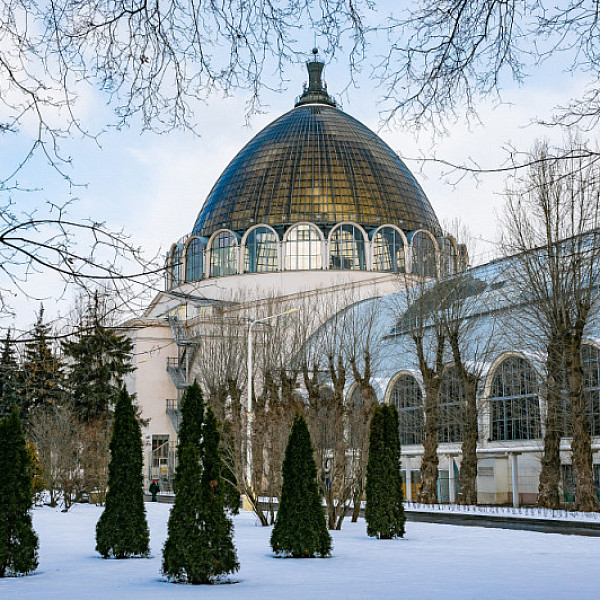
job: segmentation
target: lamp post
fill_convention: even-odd
[[[247,432],[246,455],[246,481],[249,490],[253,481],[251,481],[252,451],[252,429],[253,415],[252,410],[253,370],[253,346],[252,329],[256,324],[294,313],[299,311],[298,307],[278,314],[265,317],[258,319],[251,320],[248,331],[247,346]]]

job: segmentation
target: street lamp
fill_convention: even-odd
[[[246,478],[248,489],[251,489],[252,443],[252,423],[253,419],[252,406],[252,390],[253,386],[252,382],[253,370],[253,354],[252,329],[254,325],[279,317],[291,314],[300,311],[297,307],[284,312],[258,319],[251,320],[249,326],[247,344],[247,387],[248,391],[247,396],[247,433],[246,456]]]

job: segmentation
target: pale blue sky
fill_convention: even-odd
[[[17,177],[22,186],[40,188],[37,192],[11,194],[18,208],[28,212],[48,199],[58,204],[77,198],[71,209],[72,217],[105,221],[113,228],[123,228],[150,255],[167,250],[170,244],[189,232],[202,205],[213,184],[234,155],[264,126],[291,108],[307,77],[304,65],[290,66],[284,75],[290,82],[283,93],[264,93],[264,114],[253,115],[246,125],[245,106],[247,94],[241,92],[229,98],[215,97],[195,107],[195,119],[200,137],[180,131],[160,135],[144,132],[133,122],[129,129],[107,131],[99,137],[99,145],[88,139],[74,139],[63,142],[62,153],[73,158],[68,174],[86,187],[71,187],[39,158],[30,162]],[[481,262],[493,256],[498,233],[496,215],[501,206],[505,175],[483,176],[477,181],[470,177],[461,179],[455,174],[443,179],[440,174],[448,169],[435,164],[422,164],[411,159],[434,154],[451,162],[462,163],[474,156],[482,167],[497,167],[506,157],[506,147],[511,144],[523,151],[530,149],[535,139],[545,136],[559,140],[562,134],[527,124],[537,116],[549,116],[553,106],[566,103],[570,97],[580,95],[586,81],[563,71],[559,63],[548,63],[519,86],[506,80],[503,105],[492,99],[478,104],[481,122],[468,124],[462,119],[450,124],[445,137],[435,136],[429,130],[414,132],[405,127],[381,128],[377,89],[366,70],[357,78],[358,87],[348,87],[349,71],[342,57],[333,64],[323,55],[326,65],[325,75],[329,91],[341,102],[343,110],[375,130],[407,163],[420,182],[442,224],[459,218],[478,240],[473,255],[474,262]],[[111,117],[100,93],[88,92],[79,104],[82,121],[91,131]],[[0,164],[3,169],[23,153],[32,130],[25,127],[21,133],[0,135]],[[45,297],[50,317],[66,310],[66,304],[59,305],[51,300],[54,294],[52,277],[32,278],[29,289],[40,297]],[[18,328],[28,327],[33,321],[40,303],[15,296],[11,301],[19,313]],[[2,328],[12,325],[4,320]]]

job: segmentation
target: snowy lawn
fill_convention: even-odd
[[[404,600],[435,598],[468,600],[574,598],[579,600],[600,598],[598,567],[600,560],[600,538],[595,538],[422,523],[408,523],[405,540],[380,541],[366,537],[364,520],[354,524],[347,521],[340,532],[333,532],[334,543],[333,556],[327,559],[277,559],[272,556],[269,546],[270,528],[258,527],[252,513],[243,513],[235,518],[236,542],[241,570],[230,579],[239,582],[233,585],[195,586],[169,584],[160,574],[161,551],[166,535],[166,523],[171,504],[146,503],[151,535],[152,559],[103,560],[94,552],[94,530],[102,508],[91,505],[76,505],[67,513],[45,507],[34,510],[34,525],[40,539],[40,565],[34,574],[26,577],[0,579],[0,598],[4,600],[21,599],[118,599],[182,598],[286,600],[319,598],[338,599],[398,598]]]

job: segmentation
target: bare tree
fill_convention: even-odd
[[[494,314],[487,315],[480,319],[474,319],[473,316],[485,314],[487,308],[482,293],[487,286],[485,282],[467,272],[457,274],[439,283],[435,286],[443,296],[441,307],[441,317],[454,368],[458,374],[464,405],[463,418],[460,424],[462,434],[460,471],[458,480],[459,492],[457,500],[458,504],[477,504],[477,445],[479,437],[478,419],[479,415],[477,400],[478,389],[483,377],[483,371],[492,351],[495,338],[494,323]]]
[[[407,281],[402,308],[395,330],[396,334],[408,334],[413,346],[417,365],[422,377],[425,395],[424,401],[425,423],[424,451],[421,463],[421,482],[418,493],[418,501],[426,503],[436,503],[439,458],[437,452],[439,443],[440,391],[447,347],[447,340],[442,311],[443,296],[424,282]]]
[[[164,268],[144,258],[140,249],[134,245],[122,231],[112,231],[103,223],[90,220],[76,221],[68,215],[68,204],[62,206],[48,204],[46,209],[33,214],[25,214],[17,211],[13,203],[9,202],[0,207],[0,315],[9,315],[11,311],[9,298],[17,293],[31,299],[39,299],[29,285],[36,278],[56,276],[57,280],[50,286],[53,292],[46,292],[56,302],[74,288],[85,292],[92,286],[110,286],[117,302],[129,308],[135,308],[130,304],[135,296],[145,297],[144,292],[158,290],[157,281]]]
[[[563,435],[572,434],[571,448],[576,486],[575,508],[579,510],[598,510],[599,506],[594,487],[589,416],[584,390],[581,352],[583,338],[598,310],[598,288],[600,249],[598,227],[600,223],[600,174],[597,167],[576,159],[566,162],[550,159],[547,145],[539,144],[532,153],[540,159],[509,191],[506,207],[504,248],[507,253],[518,253],[513,259],[513,283],[527,301],[522,310],[524,326],[547,352],[546,430],[538,499],[539,505],[557,508],[559,504],[560,460],[560,440]],[[564,431],[563,410],[569,410],[572,432]]]
[[[75,0],[50,0],[41,4],[28,0],[15,0],[3,3],[0,9],[0,94],[5,116],[0,126],[0,134],[10,135],[31,120],[38,125],[28,155],[41,151],[59,170],[68,160],[61,155],[60,142],[70,135],[90,135],[78,111],[77,100],[92,89],[102,93],[115,113],[114,125],[121,126],[137,119],[142,128],[162,131],[182,126],[193,127],[193,107],[212,93],[227,95],[238,89],[250,91],[249,111],[257,110],[261,90],[268,86],[266,73],[279,72],[278,87],[282,85],[284,65],[297,61],[300,54],[295,37],[301,26],[316,33],[328,52],[334,55],[343,40],[350,40],[353,56],[361,54],[363,35],[363,12],[371,6],[367,0],[352,1],[248,2],[241,0],[230,0],[220,3],[200,3],[189,0],[122,2],[79,2]],[[17,161],[16,170],[26,159],[26,155]]]
[[[427,0],[402,12],[397,11],[388,22],[389,50],[379,65],[378,73],[385,88],[390,117],[400,115],[418,123],[439,124],[439,117],[461,113],[474,114],[476,100],[482,97],[501,94],[503,85],[510,78],[520,82],[546,61],[558,55],[569,64],[568,72],[588,73],[590,82],[582,97],[575,97],[568,106],[558,108],[552,122],[562,124],[575,124],[592,129],[597,124],[600,113],[600,91],[597,85],[599,71],[598,50],[598,32],[599,14],[596,2],[571,2],[560,4],[545,1],[521,2],[497,0]]]
[[[81,443],[83,431],[83,427],[66,406],[56,405],[37,409],[31,417],[30,434],[37,450],[45,487],[49,493],[51,506],[55,506],[61,498],[65,509],[69,509],[73,502],[80,498],[84,487],[81,460]]]

